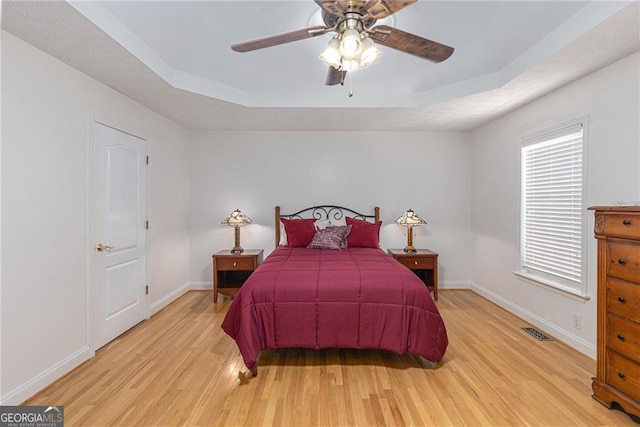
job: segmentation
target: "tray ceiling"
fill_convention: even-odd
[[[640,49],[638,2],[534,1],[420,1],[395,14],[388,25],[455,47],[452,57],[438,65],[382,46],[383,55],[379,62],[354,74],[341,86],[324,86],[327,69],[318,58],[331,36],[327,35],[246,53],[233,52],[229,47],[232,43],[316,25],[319,21],[319,7],[311,0],[281,1],[147,1],[36,2],[3,1],[2,27],[7,31],[190,129],[358,130],[469,130]],[[355,96],[348,97],[349,83]]]

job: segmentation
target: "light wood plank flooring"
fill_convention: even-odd
[[[318,351],[295,349],[262,352],[259,361],[258,376],[239,381],[239,372],[246,370],[235,344],[219,327],[231,300],[220,299],[214,306],[211,292],[189,292],[164,310],[99,350],[94,358],[25,403],[33,405],[64,405],[66,426],[453,426],[611,426],[636,425],[631,419],[620,411],[608,410],[591,398],[591,378],[595,373],[595,361],[559,342],[541,342],[520,330],[526,323],[470,291],[441,290],[438,305],[447,325],[450,344],[442,363],[433,370],[426,361],[412,356],[375,351],[331,350]]]

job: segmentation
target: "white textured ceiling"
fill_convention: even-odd
[[[316,23],[318,6],[311,0],[281,1],[145,1],[129,2],[2,1],[3,29],[190,129],[307,130],[470,130],[640,49],[638,1],[420,1],[393,15],[392,26],[455,47],[454,56],[439,65],[383,47],[384,56],[368,69],[353,73],[352,88],[354,97],[347,97],[347,87],[323,85],[326,68],[317,58],[329,39],[329,35],[246,53],[232,52],[230,43],[302,28]]]

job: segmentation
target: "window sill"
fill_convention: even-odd
[[[553,292],[570,298],[578,301],[585,302],[591,299],[591,296],[584,294],[577,290],[568,287],[553,281],[544,279],[523,271],[513,271],[513,273],[523,279],[527,282]]]

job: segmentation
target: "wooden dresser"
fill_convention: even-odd
[[[595,212],[595,236],[598,240],[597,349],[597,373],[592,384],[595,399],[609,408],[616,404],[629,414],[640,418],[640,207],[591,207]]]

